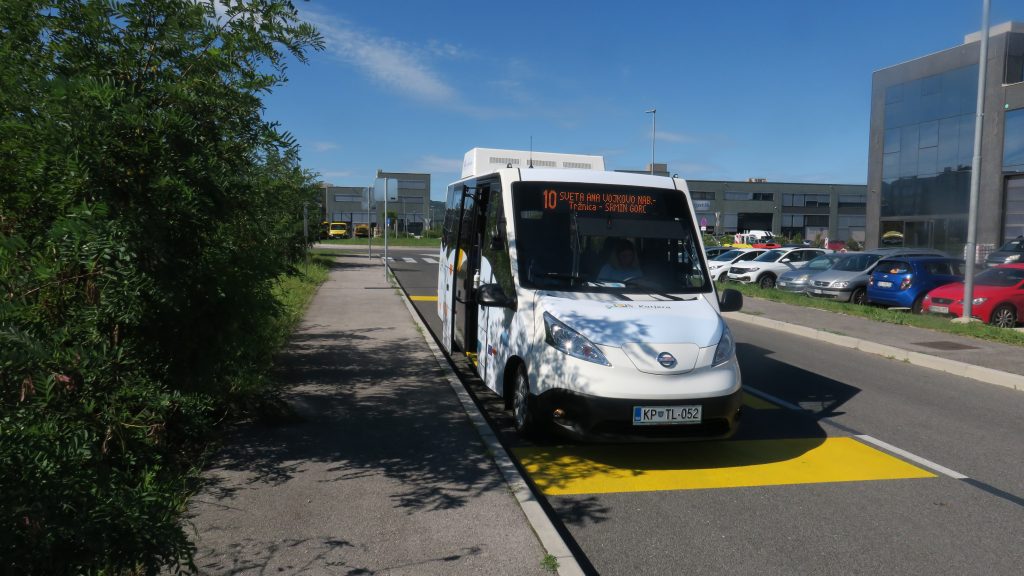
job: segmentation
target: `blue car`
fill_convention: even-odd
[[[913,313],[920,313],[924,298],[928,292],[939,286],[964,280],[964,260],[946,257],[921,256],[919,257],[895,257],[882,260],[875,267],[868,282],[866,297],[867,302],[893,307],[910,308]]]

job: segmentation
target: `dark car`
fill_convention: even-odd
[[[706,256],[708,260],[714,259],[716,257],[721,254],[729,251],[734,248],[729,247],[717,246],[705,247]]]
[[[962,281],[964,277],[964,260],[946,257],[922,256],[924,257],[901,257],[887,258],[878,262],[869,278],[866,296],[867,302],[893,307],[910,308],[913,313],[921,313],[924,299],[928,292],[942,285]]]
[[[1007,242],[996,251],[989,254],[986,260],[986,267],[992,267],[1005,264],[1024,262],[1024,236],[1018,236],[1017,238]]]

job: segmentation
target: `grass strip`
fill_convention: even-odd
[[[809,297],[805,295],[785,292],[775,289],[765,289],[752,285],[729,282],[720,285],[719,289],[730,288],[738,290],[747,297],[752,297],[850,315],[892,324],[912,326],[956,335],[973,337],[983,340],[1024,347],[1024,333],[1010,329],[999,328],[978,322],[967,324],[954,324],[949,317],[925,314],[913,314],[907,311],[889,309],[872,305],[861,305]]]

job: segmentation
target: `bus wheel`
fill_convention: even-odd
[[[525,367],[521,364],[517,369],[515,379],[515,387],[512,405],[515,427],[517,432],[521,435],[529,438],[535,434],[537,427],[537,420],[533,409]]]

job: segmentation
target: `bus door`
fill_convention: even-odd
[[[476,354],[477,308],[475,294],[476,286],[479,282],[480,251],[482,232],[483,216],[481,211],[485,209],[485,203],[480,201],[486,199],[488,186],[480,183],[476,189],[469,189],[464,192],[461,222],[459,226],[459,238],[456,246],[455,267],[453,282],[454,294],[454,335],[454,345],[464,352],[471,355]]]
[[[496,182],[490,186],[485,209],[481,212],[485,215],[482,233],[480,279],[480,284],[497,284],[505,295],[514,299],[516,295],[508,249],[507,230],[502,194],[499,186]],[[478,331],[480,355],[478,362],[478,372],[488,388],[500,393],[501,375],[510,353],[510,328],[514,314],[514,308],[478,306]]]

